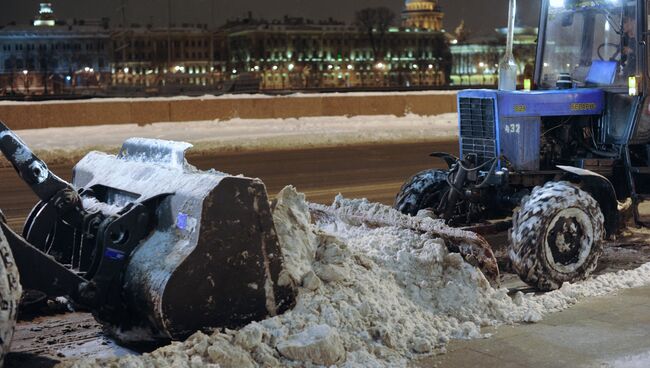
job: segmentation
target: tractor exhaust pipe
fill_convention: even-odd
[[[516,13],[516,0],[510,0],[509,4],[508,27],[507,41],[505,54],[499,65],[499,90],[504,91],[515,91],[517,84],[517,65],[513,54],[514,32]]]

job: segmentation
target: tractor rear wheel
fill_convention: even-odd
[[[423,171],[411,177],[402,187],[395,200],[394,208],[402,213],[414,216],[422,209],[437,208],[443,196],[447,195],[449,188],[447,181],[448,171],[432,169]]]
[[[21,288],[17,266],[15,262],[7,239],[0,226],[0,367],[2,367],[5,356],[9,351],[16,323],[18,307],[21,295]]]
[[[510,234],[510,243],[509,255],[513,268],[526,283],[543,291],[548,291],[560,288],[564,282],[573,282],[587,278],[596,267],[599,258],[602,253],[605,232],[604,227],[604,219],[598,203],[593,197],[573,184],[566,182],[550,182],[542,187],[535,188],[530,196],[522,201],[522,205],[513,215],[513,227]]]

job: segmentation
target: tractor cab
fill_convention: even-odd
[[[639,34],[643,35],[642,28],[646,17],[639,19],[640,12],[636,1],[616,0],[583,1],[579,0],[551,0],[545,2],[542,12],[538,50],[536,81],[537,89],[544,90],[571,88],[599,88],[616,93],[629,94],[630,78],[639,77],[643,60]]]
[[[541,14],[535,78],[536,89],[543,91],[571,89],[599,89],[603,95],[604,108],[595,144],[625,144],[637,138],[647,139],[645,131],[650,129],[650,120],[639,121],[636,111],[647,86],[647,52],[645,44],[647,18],[645,0],[544,0]],[[573,105],[578,108],[587,106]]]

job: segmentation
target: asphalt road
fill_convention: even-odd
[[[431,143],[374,145],[332,148],[281,151],[234,153],[222,153],[206,156],[189,156],[189,162],[201,169],[213,168],[219,171],[261,178],[265,183],[271,196],[278,192],[286,185],[293,185],[300,191],[306,194],[310,201],[327,204],[339,193],[351,198],[367,198],[373,201],[391,204],[402,183],[412,174],[428,168],[445,166],[443,162],[428,156],[432,151],[458,152],[458,142],[429,142]],[[37,199],[11,168],[2,168],[0,172],[3,189],[0,193],[0,207],[14,229],[22,229],[22,223]],[[71,180],[72,165],[59,165],[49,167],[53,172],[66,180]]]

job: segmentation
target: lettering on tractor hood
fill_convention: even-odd
[[[488,98],[495,99],[503,117],[532,117],[555,116],[601,115],[604,109],[605,101],[605,93],[599,89],[570,89],[563,90],[534,91],[530,92],[522,91],[505,91],[477,90],[463,91],[459,92],[459,98]]]

